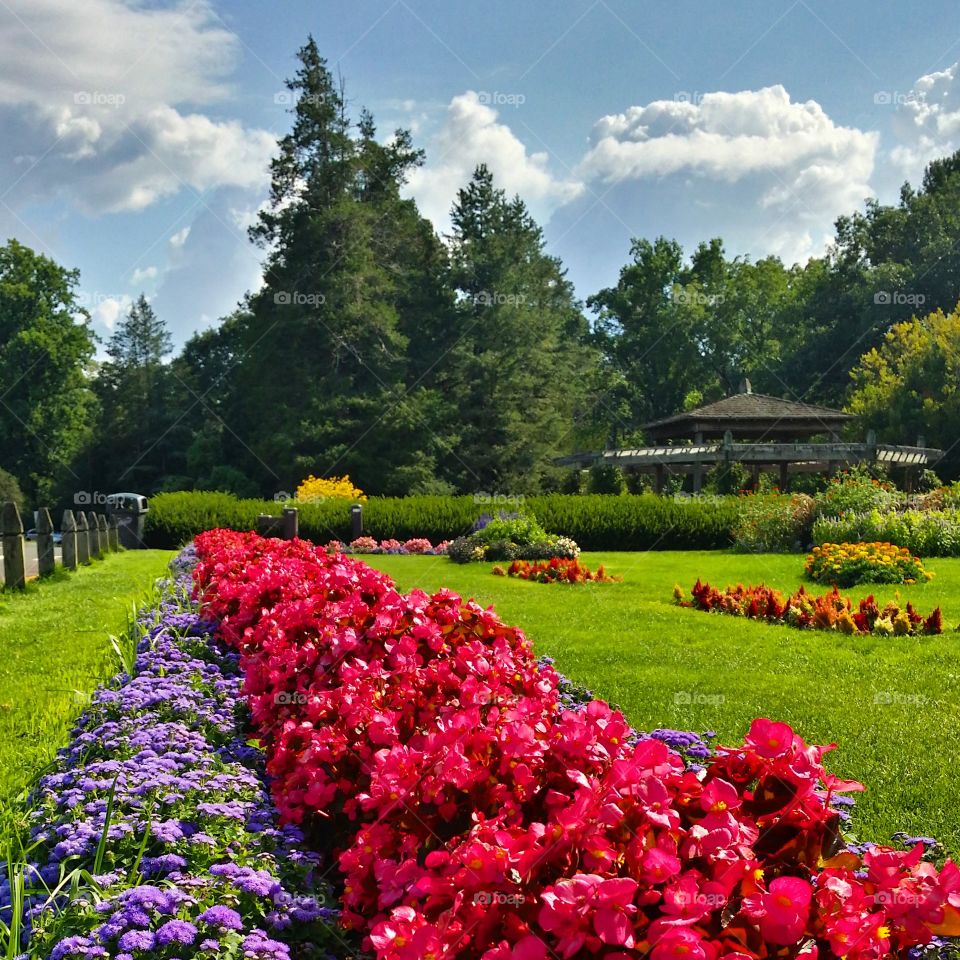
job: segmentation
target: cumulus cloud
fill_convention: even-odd
[[[415,197],[422,212],[442,230],[448,228],[450,208],[459,189],[466,185],[478,164],[485,163],[494,174],[497,185],[510,195],[517,193],[524,199],[536,217],[545,220],[554,209],[578,197],[584,190],[584,184],[576,179],[559,176],[550,170],[548,154],[540,152],[531,153],[506,123],[499,122],[497,109],[482,102],[479,93],[469,91],[452,99],[447,109],[443,124],[428,146],[426,165],[413,173],[407,190]]]
[[[174,233],[169,239],[170,247],[176,250],[182,249],[186,242],[191,232],[191,228],[189,225]]]
[[[113,330],[117,320],[128,311],[132,303],[132,298],[124,293],[119,295],[112,295],[94,296],[94,301],[91,305],[90,312],[91,318],[95,324],[100,324],[109,331]]]
[[[219,22],[206,0],[183,0],[164,7],[128,3],[123,0],[11,0],[0,12],[0,121],[6,133],[0,148],[0,170],[6,173],[16,205],[56,198],[69,200],[91,214],[142,209],[186,186],[200,191],[219,186],[247,187],[264,184],[275,140],[266,130],[246,129],[237,122],[210,119],[200,108],[223,101],[231,93],[227,79],[239,60],[239,40]]]
[[[924,168],[931,160],[960,150],[960,63],[955,63],[945,70],[924,75],[917,80],[909,94],[902,97],[893,116],[892,128],[898,143],[890,152],[891,159],[900,172],[912,180],[918,180]]]
[[[753,91],[707,93],[698,102],[660,100],[600,119],[594,128],[591,147],[579,168],[581,175],[609,183],[686,173],[709,180],[735,183],[751,178],[764,185],[757,199],[763,207],[802,209],[807,217],[838,213],[857,205],[868,195],[879,135],[835,124],[816,101],[793,102],[784,87],[777,85]]]
[[[133,272],[130,279],[131,285],[136,286],[146,281],[151,281],[157,278],[159,272],[156,266],[151,265],[144,268],[136,268]]]

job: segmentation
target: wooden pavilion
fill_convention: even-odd
[[[762,470],[777,472],[780,488],[785,490],[791,472],[830,472],[860,463],[878,463],[905,469],[908,477],[942,459],[943,451],[925,446],[922,436],[915,446],[878,444],[873,430],[868,433],[864,442],[841,442],[841,431],[856,418],[850,414],[830,408],[754,393],[746,381],[739,393],[704,406],[643,425],[642,429],[654,445],[633,449],[608,450],[598,453],[577,453],[556,460],[558,464],[584,469],[598,463],[615,464],[627,471],[653,473],[657,492],[661,491],[668,475],[692,474],[694,492],[701,491],[705,469],[721,463],[740,462],[750,468],[755,481]]]

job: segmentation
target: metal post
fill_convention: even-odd
[[[291,540],[298,537],[299,521],[299,515],[298,508],[284,507],[282,513],[282,539]]]
[[[361,537],[363,528],[362,509],[362,505],[358,504],[353,504],[350,509],[351,519],[351,541]]]

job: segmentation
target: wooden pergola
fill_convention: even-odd
[[[655,445],[633,449],[608,450],[598,453],[576,453],[556,460],[559,465],[586,468],[598,463],[616,464],[626,470],[654,474],[656,490],[660,493],[668,475],[692,474],[694,492],[701,491],[705,469],[719,464],[738,462],[749,466],[755,481],[762,469],[778,472],[780,489],[786,489],[790,472],[827,472],[862,463],[880,463],[905,469],[910,475],[941,460],[944,451],[926,447],[921,436],[916,446],[878,444],[872,430],[861,444],[840,441],[841,430],[856,418],[851,415],[831,408],[753,393],[747,383],[741,392],[705,406],[643,425],[642,429]]]

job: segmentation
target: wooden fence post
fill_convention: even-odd
[[[108,539],[111,552],[119,552],[119,525],[116,516],[112,515],[108,519]]]
[[[98,517],[98,532],[101,554],[102,556],[111,550],[108,534],[107,521],[105,515],[101,514]]]
[[[36,544],[37,542],[38,572],[41,577],[50,575],[54,572],[55,564],[54,537],[54,529],[49,509],[45,507],[41,507],[38,512],[37,531]]]
[[[77,560],[78,564],[88,564],[90,561],[90,546],[86,514],[82,511],[78,511],[76,515],[77,547]]]
[[[78,561],[78,541],[76,521],[72,510],[66,509],[63,515],[61,526],[62,540],[61,546],[62,554],[62,564],[66,570],[76,570]]]
[[[4,563],[4,583],[7,588],[24,589],[26,581],[23,530],[22,522],[16,504],[12,502],[4,502],[0,517],[0,535],[2,535],[2,544]]]
[[[87,520],[89,543],[90,560],[97,560],[102,559],[102,553],[99,538],[99,526],[97,516],[95,512],[91,511],[87,513]]]

